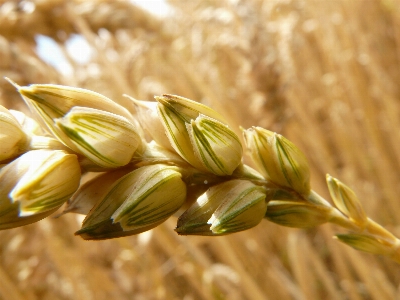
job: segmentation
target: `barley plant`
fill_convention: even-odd
[[[399,1],[324,1],[310,0],[264,1],[260,0],[188,1],[170,0],[168,14],[159,16],[137,7],[129,1],[96,0],[82,1],[0,1],[0,299],[400,299],[400,243],[399,202],[400,154],[398,147],[400,121],[400,5]],[[58,47],[68,69],[53,65],[38,54],[38,35],[47,36]],[[86,42],[92,56],[82,63],[68,47],[71,37],[79,37]]]

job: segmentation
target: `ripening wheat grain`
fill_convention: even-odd
[[[18,217],[30,222],[48,215],[70,197],[68,210],[89,215],[83,223],[78,214],[68,213],[55,220],[51,217],[27,226],[1,231],[0,298],[15,299],[145,298],[246,299],[394,299],[398,297],[399,266],[386,257],[363,254],[333,240],[332,236],[339,233],[338,239],[356,248],[396,259],[399,204],[397,200],[400,159],[397,148],[400,109],[398,105],[399,51],[399,1],[372,2],[324,1],[169,1],[174,8],[172,17],[156,17],[124,1],[61,1],[3,1],[0,5],[0,73],[22,86],[20,90],[39,124],[16,111],[1,110],[2,133],[12,132],[2,143],[2,194],[15,196],[13,220]],[[27,85],[35,83],[79,87],[105,95],[110,101],[81,102],[61,107],[41,105],[37,100],[38,91]],[[73,77],[61,75],[36,55],[35,34],[45,34],[57,42],[73,69]],[[93,55],[88,63],[80,64],[68,52],[66,42],[72,33],[82,35],[90,45]],[[122,94],[138,99],[152,100],[154,95],[181,95],[211,107],[209,111],[182,110],[167,96],[160,97],[157,104],[132,100]],[[1,105],[29,114],[15,88],[4,80],[0,84]],[[108,237],[138,233],[159,224],[156,228],[141,234],[108,241],[86,242],[72,235],[77,230],[82,237]],[[187,234],[222,234],[257,225],[252,229],[224,237],[179,236],[172,230]],[[262,219],[265,212],[268,219],[279,224],[305,228],[331,222],[313,229],[290,229]],[[83,174],[79,192],[71,197],[77,186],[75,180]]]

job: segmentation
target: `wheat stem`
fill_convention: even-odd
[[[337,225],[356,233],[361,234],[365,234],[376,238],[385,241],[388,245],[390,254],[388,256],[394,261],[400,264],[400,240],[387,230],[379,224],[371,219],[367,218],[365,223],[361,224],[353,221],[342,213],[338,209],[334,207],[326,200],[314,191],[311,191],[310,195],[307,198],[308,201],[331,208],[331,217],[329,220],[330,223]]]

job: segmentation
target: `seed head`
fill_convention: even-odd
[[[123,166],[129,163],[134,153],[140,144],[141,140],[134,125],[125,118],[115,114],[95,109],[84,107],[74,107],[64,117],[55,120],[57,126],[65,135],[69,139],[68,144],[72,142],[79,152],[101,167],[108,168],[114,168]]]
[[[145,166],[133,171],[116,181],[105,197],[100,201],[96,205],[90,212],[84,221],[82,228],[76,234],[80,235],[85,239],[98,239],[111,238],[135,234],[151,229],[163,222],[179,209],[185,201],[186,195],[186,186],[181,179],[181,174],[175,170],[175,167],[163,165],[153,165],[151,166]]]
[[[396,245],[384,239],[379,238],[371,235],[359,234],[339,234],[335,236],[338,240],[358,250],[374,254],[383,255],[391,255],[395,250]]]
[[[193,146],[187,129],[187,124],[191,124],[191,121],[202,115],[209,117],[221,122],[226,123],[223,117],[218,113],[212,109],[204,105],[182,97],[171,95],[162,95],[164,96],[155,97],[158,102],[158,113],[165,130],[165,132],[172,146],[178,154],[193,166],[204,171],[209,171],[194,152]]]
[[[310,192],[310,172],[307,160],[303,153],[291,142],[282,136],[273,132],[267,130],[260,127],[253,127],[244,131],[244,137],[251,156],[259,171],[263,174],[265,178],[278,185],[290,188],[303,195],[308,195]]]
[[[197,157],[208,171],[214,174],[222,176],[231,175],[241,162],[243,153],[242,146],[238,137],[228,126],[214,119],[201,115],[187,125],[187,130],[193,146],[194,152]]]
[[[311,228],[322,224],[328,222],[331,216],[330,213],[331,211],[329,207],[322,206],[318,205],[314,205],[310,203],[297,201],[273,200],[268,203],[268,208],[265,217],[272,222],[285,226],[299,228]]]
[[[79,185],[81,172],[80,168],[76,155],[71,154],[58,150],[34,150],[26,153],[4,167],[0,171],[0,214],[1,216],[0,229],[11,228],[24,225],[38,220],[50,214],[68,200],[77,189]]]
[[[92,108],[112,113],[124,117],[129,120],[133,118],[127,110],[110,99],[102,95],[92,91],[84,89],[59,85],[45,84],[36,84],[24,87],[20,87],[13,83],[18,89],[22,97],[35,116],[37,120],[43,128],[47,128],[51,133],[67,146],[74,151],[79,152],[78,148],[69,139],[54,123],[55,119],[64,117],[72,108],[76,106]]]
[[[22,153],[27,144],[29,139],[23,130],[23,129],[17,120],[7,109],[0,105],[0,162],[13,158]]]
[[[212,187],[199,197],[195,203],[179,218],[176,230],[178,234],[187,235],[220,235],[227,234],[244,230],[254,227],[263,219],[267,208],[266,203],[267,191],[263,188],[245,180],[231,180]]]
[[[368,221],[365,213],[360,201],[354,192],[354,191],[337,179],[327,174],[326,179],[330,194],[334,202],[338,209],[349,217],[355,222],[362,227],[365,226]]]

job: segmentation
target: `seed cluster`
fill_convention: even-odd
[[[256,170],[243,163],[243,147],[237,135],[218,112],[198,102],[175,95],[155,96],[155,102],[141,101],[130,98],[135,109],[134,114],[106,97],[92,91],[65,86],[37,84],[21,87],[10,81],[15,86],[32,112],[34,119],[0,106],[0,164],[0,229],[7,229],[32,223],[48,216],[66,203],[64,212],[86,214],[81,229],[75,233],[85,239],[107,239],[137,234],[156,227],[174,214],[179,213],[176,230],[177,234],[215,236],[228,234],[249,229],[257,225],[264,219],[289,227],[307,228],[330,222],[349,229],[352,233],[336,235],[339,240],[359,250],[388,256],[400,263],[400,242],[395,236],[367,217],[357,196],[351,189],[337,179],[327,174],[327,184],[335,207],[310,188],[310,169],[305,155],[291,142],[283,136],[260,127],[253,127],[243,131],[245,148],[254,162]],[[94,172],[99,173],[84,184],[80,184],[81,178]]]

